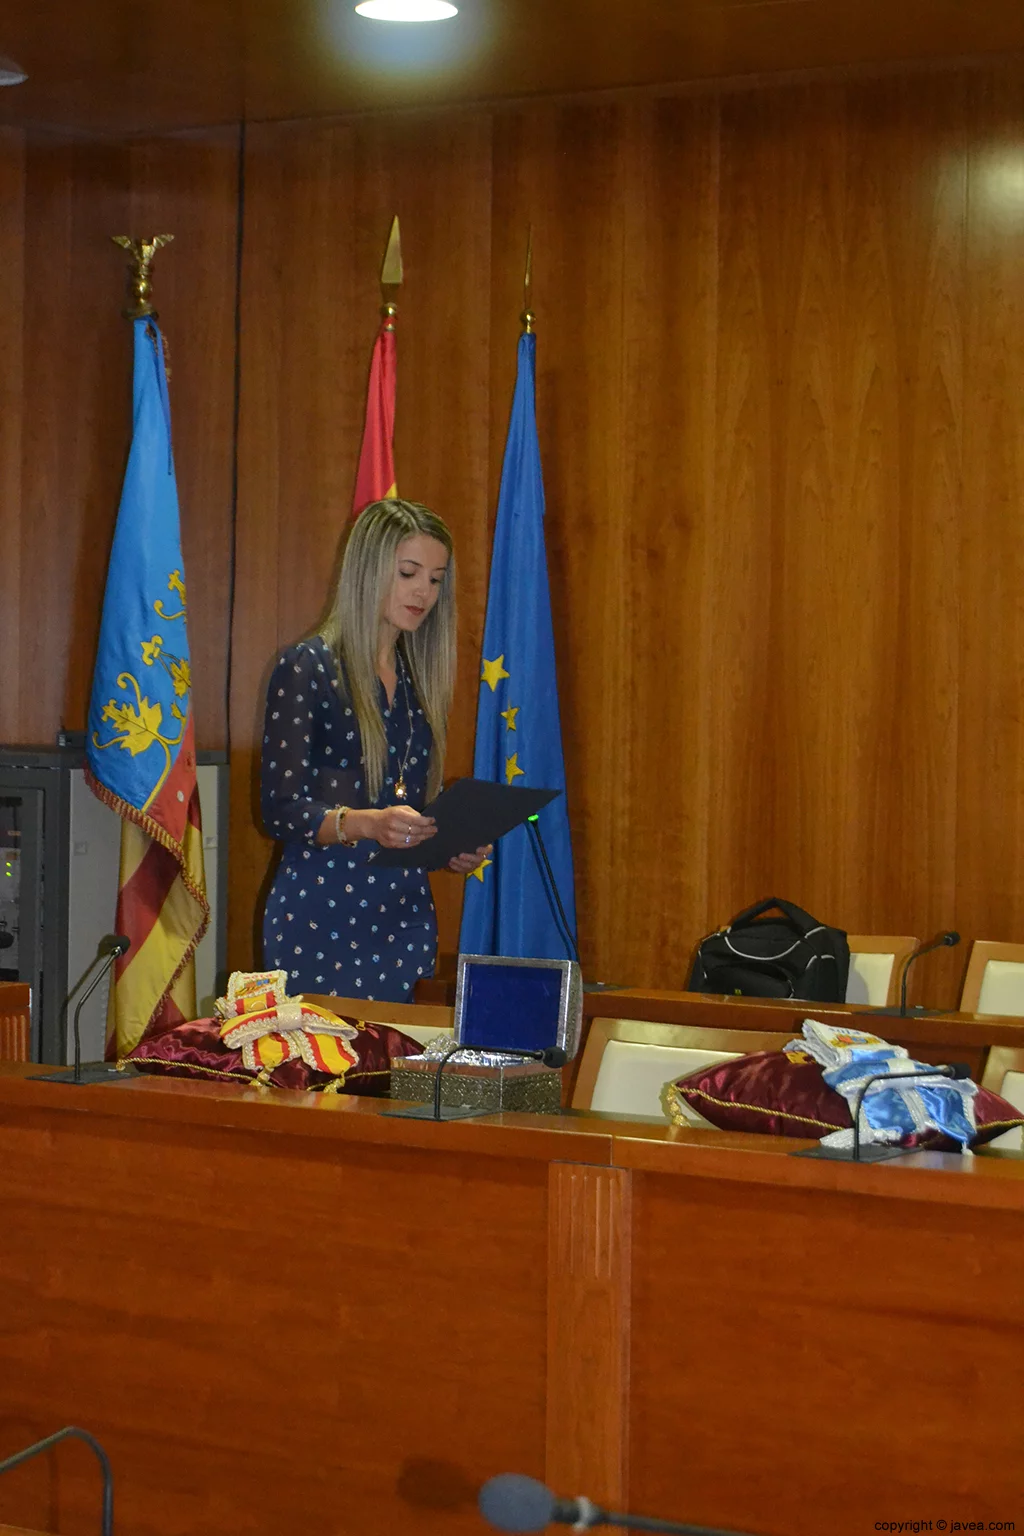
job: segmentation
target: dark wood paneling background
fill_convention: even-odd
[[[399,316],[398,484],[452,521],[460,558],[461,682],[448,767],[468,771],[493,510],[513,379],[526,230],[533,223],[539,414],[582,943],[587,974],[635,984],[679,985],[695,938],[757,896],[780,893],[852,931],[1024,938],[1024,558],[1024,65],[1005,66],[485,111],[249,127],[241,198],[233,132],[95,151],[24,144],[12,130],[0,138],[0,389],[0,488],[4,501],[2,736],[49,740],[60,721],[83,723],[100,591],[127,432],[127,352],[116,314],[119,277],[102,241],[126,220],[179,236],[156,269],[170,345],[201,745],[223,746],[229,690],[233,777],[230,963],[249,964],[257,896],[272,850],[253,822],[261,691],[276,647],[313,626],[324,601],[348,510],[377,305],[376,273],[391,213],[401,213],[407,274]],[[915,986],[928,1002],[954,1002],[964,951],[925,961]],[[231,572],[238,212],[242,236],[235,564]],[[443,949],[456,947],[459,884],[437,880]]]
[[[0,423],[3,550],[1,633],[4,660],[0,702],[0,741],[51,745],[60,726],[81,731],[85,724],[107,564],[131,425],[131,334],[120,314],[125,295],[125,256],[110,243],[112,233],[174,231],[177,241],[153,267],[172,366],[171,388],[199,740],[209,750],[227,746],[226,663],[230,615],[238,157],[237,130],[120,146],[57,143],[5,130],[0,138],[0,360],[3,366]]]

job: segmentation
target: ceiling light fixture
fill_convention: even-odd
[[[458,14],[458,7],[447,0],[362,0],[354,7],[357,13],[370,19],[403,23],[421,23],[448,19]]]
[[[23,82],[27,79],[27,74],[13,61],[0,55],[0,87],[16,85]]]

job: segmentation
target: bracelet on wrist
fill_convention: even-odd
[[[344,836],[345,822],[350,808],[346,806],[338,806],[334,812],[336,841],[339,845],[347,847],[355,847],[358,839],[349,839]]]

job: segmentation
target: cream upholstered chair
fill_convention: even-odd
[[[1024,1016],[1024,944],[974,940],[960,998],[960,1012],[1010,1016]],[[982,1082],[984,1086],[999,1094],[1024,1113],[1024,1054],[1010,1048],[996,1046],[990,1050]],[[1024,1148],[1021,1129],[1015,1129],[997,1138],[991,1145]]]
[[[875,936],[847,935],[850,952],[850,967],[845,1002],[875,1007],[889,1006],[898,1002],[902,968],[909,955],[917,948],[918,940],[910,936]]]
[[[1024,944],[974,940],[960,998],[960,1011],[1008,1016],[1024,1016]]]
[[[591,1111],[665,1118],[660,1095],[665,1084],[705,1065],[757,1051],[780,1049],[793,1035],[792,1028],[783,1033],[704,1028],[627,1019],[594,1018],[591,1023],[572,1097],[572,1107]]]
[[[362,999],[306,994],[308,1001],[344,1016],[357,1018],[370,1023],[390,1024],[424,1045],[440,1034],[454,1034],[453,1008],[428,1004],[377,1003]]]

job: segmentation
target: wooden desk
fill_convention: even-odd
[[[385,1117],[381,1103],[157,1079],[84,1089],[24,1080],[26,1068],[0,1067],[0,1455],[71,1421],[97,1433],[114,1460],[120,1536],[301,1532],[481,1536],[474,1493],[496,1471],[519,1470],[616,1506],[772,1536],[861,1536],[882,1519],[1024,1519],[1019,1448],[1024,1316],[1019,1254],[1024,1222],[1024,1158],[919,1155],[865,1168],[787,1157],[799,1143],[587,1116],[500,1116],[440,1125]],[[99,1491],[87,1451],[71,1445],[0,1480],[0,1522],[71,1533],[94,1529]]]

